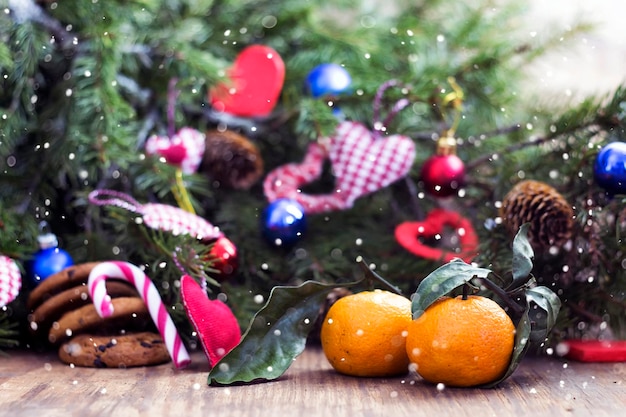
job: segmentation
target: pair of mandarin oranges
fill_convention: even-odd
[[[373,290],[349,295],[341,298],[330,307],[322,325],[320,336],[323,351],[331,366],[338,372],[349,375],[374,377],[400,375],[410,371],[418,374],[427,382],[449,386],[466,387],[488,384],[502,377],[508,368],[514,348],[515,328],[511,319],[501,307],[491,299],[480,296],[441,297],[421,315],[413,320],[410,300],[403,296],[383,290]]]

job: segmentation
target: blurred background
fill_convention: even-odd
[[[530,36],[541,36],[571,27],[574,22],[581,20],[594,23],[596,26],[590,34],[576,35],[576,41],[563,48],[553,51],[538,59],[528,75],[529,88],[555,96],[573,97],[575,101],[586,95],[607,93],[626,80],[626,26],[624,22],[626,15],[626,2],[611,0],[586,1],[582,0],[556,0],[548,2],[539,0],[529,0],[529,14],[523,17]]]

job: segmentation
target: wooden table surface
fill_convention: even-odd
[[[114,369],[73,368],[61,363],[53,353],[10,351],[10,357],[0,357],[0,416],[23,417],[88,416],[217,416],[221,417],[274,416],[395,416],[479,417],[490,416],[565,416],[626,417],[626,363],[590,364],[545,357],[526,357],[513,376],[496,389],[438,389],[415,376],[391,378],[359,378],[340,375],[333,371],[318,348],[308,347],[283,376],[277,381],[242,386],[212,387],[207,385],[208,365],[203,355],[197,352],[192,355],[192,364],[184,370],[175,370],[171,364],[142,368]]]

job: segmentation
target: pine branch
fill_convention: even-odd
[[[51,35],[54,43],[58,44],[61,49],[69,53],[74,49],[74,42],[75,38],[66,30],[60,22],[44,12],[44,10],[32,0],[8,0],[10,12],[17,24],[23,24],[26,22],[31,22],[39,25]]]
[[[4,312],[0,311],[0,356],[3,356],[5,353],[1,349],[6,348],[15,348],[19,346],[19,339],[20,333],[17,328],[19,324],[15,321],[10,320],[8,315]]]
[[[496,153],[486,154],[467,163],[466,168],[470,171],[494,158],[494,155],[505,155],[529,147],[537,147],[552,141],[560,137],[579,131],[586,131],[586,136],[591,137],[601,131],[609,131],[622,125],[621,121],[615,117],[626,97],[626,91],[623,87],[619,87],[608,104],[597,103],[597,99],[593,98],[585,101],[577,108],[569,110],[557,118],[550,124],[551,130],[548,135],[542,137],[534,138],[530,141],[511,144]],[[500,129],[477,136],[486,137],[519,131],[521,125],[518,124]]]

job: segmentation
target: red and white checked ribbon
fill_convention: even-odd
[[[415,145],[409,137],[401,135],[382,136],[367,129],[364,125],[354,122],[342,122],[338,126],[333,137],[321,139],[320,143],[328,143],[327,151],[320,145],[316,143],[310,145],[306,156],[301,164],[288,164],[277,168],[270,172],[264,181],[264,192],[267,199],[271,202],[282,197],[297,200],[304,208],[306,213],[318,213],[352,207],[356,199],[385,187],[407,175],[411,168],[415,157]],[[335,190],[331,195],[309,195],[302,193],[300,187],[320,177],[323,162],[326,157],[330,159],[332,171],[336,179]]]
[[[138,268],[130,263],[115,261],[99,263],[90,273],[88,281],[88,290],[98,314],[102,317],[109,317],[113,312],[113,306],[105,285],[106,279],[120,279],[128,281],[135,286],[145,303],[153,320],[165,343],[168,351],[176,367],[181,368],[187,365],[190,361],[190,357],[164,304],[156,288],[150,279]]]
[[[89,195],[89,200],[92,204],[101,205],[113,205],[142,215],[144,224],[149,227],[154,229],[173,233],[175,235],[183,235],[188,234],[196,238],[203,240],[214,240],[224,235],[218,228],[199,216],[176,207],[163,204],[153,203],[141,204],[128,195],[114,190],[94,190]]]
[[[9,257],[0,254],[0,308],[4,307],[16,298],[21,288],[22,280],[20,271],[14,260]]]
[[[170,137],[153,135],[146,139],[145,150],[148,155],[160,155],[164,157],[169,164],[180,167],[184,174],[191,174],[196,172],[201,163],[206,147],[206,135],[192,128],[184,127],[175,134]]]

